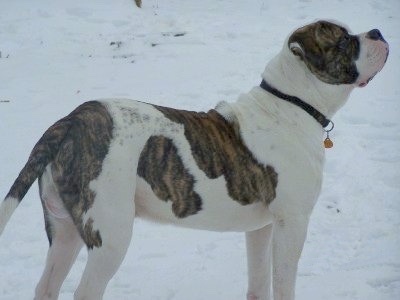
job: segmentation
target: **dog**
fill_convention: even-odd
[[[0,233],[34,181],[38,178],[40,197],[43,207],[46,230],[50,245],[45,269],[36,289],[35,299],[57,299],[62,284],[83,245],[88,248],[88,260],[79,285],[75,293],[75,299],[101,299],[108,283],[120,266],[131,240],[133,221],[136,216],[157,222],[204,230],[245,232],[248,261],[248,300],[267,299],[284,300],[294,299],[297,267],[305,239],[310,215],[320,193],[325,150],[322,142],[326,133],[334,128],[330,119],[345,102],[354,88],[365,86],[383,68],[389,53],[389,46],[377,28],[354,36],[344,25],[328,21],[318,21],[293,31],[286,40],[280,53],[268,63],[262,75],[262,84],[239,96],[235,103],[222,102],[208,112],[184,111],[131,100],[117,99],[86,102],[50,127],[35,145],[26,163],[2,203],[0,209]]]

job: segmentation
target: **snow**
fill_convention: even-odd
[[[32,147],[47,127],[86,100],[110,97],[124,97],[192,110],[207,110],[221,100],[235,101],[238,95],[260,82],[260,75],[266,64],[280,49],[288,33],[301,25],[321,18],[341,20],[357,33],[379,27],[391,47],[389,59],[382,72],[365,88],[354,91],[349,102],[334,118],[336,128],[330,135],[335,144],[327,153],[323,191],[312,215],[308,236],[300,263],[297,288],[297,299],[352,300],[385,300],[400,299],[400,100],[400,44],[398,30],[400,26],[400,2],[396,0],[313,1],[265,0],[238,1],[230,0],[144,0],[142,9],[137,9],[132,0],[71,0],[65,1],[43,0],[0,1],[0,195],[5,195],[27,158]],[[246,291],[246,260],[243,233],[216,233],[183,229],[147,223],[139,220],[135,224],[132,244],[122,266],[108,286],[105,299],[181,300],[220,299],[227,300],[244,299]],[[47,244],[37,186],[34,185],[10,221],[0,240],[0,299],[33,299],[34,289],[43,269]],[[85,263],[86,254],[83,250],[62,288],[60,299],[71,299]]]

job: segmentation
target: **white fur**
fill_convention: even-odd
[[[236,103],[220,103],[216,109],[227,119],[239,121],[241,137],[258,162],[272,166],[278,174],[278,185],[275,199],[268,207],[259,202],[244,207],[229,196],[223,176],[215,179],[208,178],[198,166],[193,156],[182,125],[172,122],[151,105],[135,101],[121,100],[103,101],[113,118],[114,132],[109,151],[103,162],[101,174],[89,184],[96,196],[93,205],[83,217],[83,223],[92,222],[93,230],[99,230],[102,238],[102,246],[89,251],[88,261],[74,299],[101,299],[108,282],[117,270],[124,257],[131,238],[134,217],[138,216],[158,222],[193,228],[220,231],[239,231],[246,232],[249,274],[248,300],[272,300],[272,288],[274,300],[294,300],[297,266],[306,236],[309,218],[321,188],[324,151],[322,144],[324,132],[320,124],[299,107],[277,98],[257,86],[247,93],[240,96]],[[136,176],[136,170],[140,154],[147,140],[151,135],[162,135],[172,140],[184,165],[195,180],[194,190],[202,198],[202,209],[195,215],[179,219],[172,212],[171,203],[159,200],[145,180]],[[321,82],[308,70],[300,59],[292,54],[286,42],[281,52],[266,66],[263,78],[270,84],[284,93],[301,98],[330,118],[344,104],[355,85],[331,85]],[[53,224],[54,240],[49,252],[45,270],[36,290],[36,299],[57,299],[61,284],[83,243],[70,217],[66,217],[48,169],[43,176],[43,194]],[[385,47],[361,37],[361,54],[358,63],[361,80],[366,80],[383,67]],[[18,204],[17,199],[5,199],[0,208],[0,232]],[[120,108],[124,107],[134,111],[137,120],[128,126],[126,118]]]
[[[12,197],[8,197],[1,203],[0,208],[0,236],[3,231],[12,214],[18,206],[19,202],[18,199],[16,199]]]
[[[359,34],[360,43],[362,43],[363,47],[361,47],[360,56],[356,64],[361,76],[357,79],[357,85],[364,86],[367,84],[371,77],[376,75],[383,67],[387,57],[388,47],[389,46],[381,41],[377,41],[367,38],[367,33]]]

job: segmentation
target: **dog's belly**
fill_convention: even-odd
[[[164,201],[159,199],[154,193],[146,181],[138,176],[135,200],[135,208],[137,216],[151,221],[175,225],[183,227],[215,231],[249,231],[261,228],[268,224],[272,223],[272,215],[267,207],[264,203],[260,202],[248,205],[242,205],[230,198],[226,191],[224,178],[220,178],[211,180],[205,180],[208,182],[198,182],[196,190],[201,195],[202,201],[202,209],[195,214],[183,218],[179,218],[173,213],[171,201]]]

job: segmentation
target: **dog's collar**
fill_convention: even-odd
[[[270,93],[297,106],[301,108],[314,118],[317,122],[321,124],[327,134],[326,140],[325,138],[324,143],[325,148],[329,148],[333,147],[333,143],[329,137],[329,132],[333,130],[335,124],[330,120],[328,119],[319,111],[299,98],[297,97],[285,94],[270,85],[263,79],[260,85],[261,88]],[[327,125],[331,125],[329,129],[325,128],[329,126]]]
[[[299,98],[294,96],[292,96],[285,94],[273,87],[264,80],[261,81],[260,87],[266,91],[280,98],[300,107],[301,108],[309,114],[325,128],[331,123],[333,124],[331,120],[327,119],[323,114],[312,106],[308,104]]]

